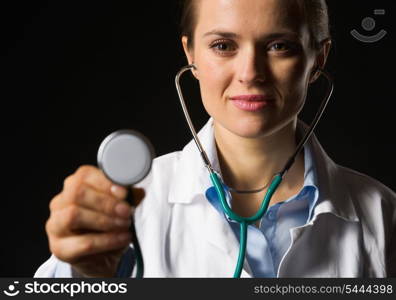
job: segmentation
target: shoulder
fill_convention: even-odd
[[[159,173],[167,173],[168,171],[172,171],[174,170],[176,165],[180,158],[182,151],[176,151],[167,154],[156,157],[153,161],[152,166],[152,172]]]
[[[154,212],[162,211],[166,211],[168,204],[168,200],[170,187],[176,172],[177,166],[180,159],[181,151],[176,151],[154,158],[152,164],[151,169],[147,176],[140,182],[135,185],[135,187],[144,188],[145,196],[142,202],[138,205],[136,213],[143,218],[145,218]]]
[[[367,175],[343,166],[337,165],[338,169],[342,176],[350,195],[356,204],[361,207],[362,210],[368,214],[382,214],[382,218],[390,218],[394,224],[396,221],[396,193],[388,187],[379,181]]]
[[[396,193],[388,187],[376,179],[367,175],[352,169],[342,166],[338,165],[339,172],[342,172],[344,178],[347,184],[352,188],[356,189],[362,193],[370,195],[380,195],[389,199],[392,201],[396,201]]]
[[[346,207],[355,206],[362,217],[372,221],[378,225],[381,220],[388,219],[391,223],[396,224],[396,193],[379,181],[365,174],[338,164],[333,161],[326,153],[315,136],[311,140],[311,148],[313,159],[317,172],[318,180],[329,194],[328,196],[332,197],[334,202],[342,209]],[[347,199],[351,199],[354,203],[350,203]]]
[[[147,176],[140,182],[135,186],[142,188],[149,188],[153,189],[161,187],[160,189],[163,193],[167,189],[167,185],[171,180],[176,169],[177,164],[180,158],[181,151],[176,151],[154,158],[152,164],[151,169]]]

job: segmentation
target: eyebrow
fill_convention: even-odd
[[[213,30],[204,34],[203,37],[204,37],[212,35],[216,35],[221,36],[227,38],[236,38],[240,36],[236,34],[237,33],[223,31],[217,30]]]
[[[292,31],[286,31],[282,32],[277,32],[264,35],[260,38],[263,40],[274,39],[274,38],[285,37],[285,36],[299,39],[301,38],[300,34],[297,33]],[[210,31],[203,34],[203,37],[214,35],[226,38],[239,38],[241,37],[237,34],[233,32],[229,32],[215,29]]]

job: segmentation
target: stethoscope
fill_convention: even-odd
[[[328,73],[320,69],[317,70],[327,78],[329,82],[329,88],[312,123],[302,139],[299,143],[293,155],[289,158],[284,167],[281,171],[273,176],[260,207],[256,214],[250,217],[242,217],[235,213],[230,207],[227,202],[222,182],[219,176],[214,170],[200,141],[193,125],[182,94],[179,81],[182,74],[187,71],[193,69],[197,69],[195,65],[191,64],[184,67],[178,72],[175,78],[176,87],[185,118],[187,122],[195,142],[206,168],[208,169],[211,181],[221,202],[222,208],[225,214],[232,220],[237,221],[240,225],[240,242],[238,259],[234,274],[234,278],[240,277],[242,270],[246,252],[247,238],[247,231],[248,225],[252,224],[261,219],[267,210],[271,199],[281,182],[283,178],[294,162],[296,157],[312,134],[322,115],[332,94],[334,85],[333,81]],[[99,148],[97,157],[98,165],[107,177],[114,183],[127,187],[129,191],[131,186],[141,181],[150,171],[152,161],[155,155],[153,146],[147,138],[139,132],[132,130],[119,130],[111,134],[104,139]],[[136,261],[136,278],[142,278],[144,273],[143,257],[136,233],[134,222],[132,220],[130,228]],[[267,185],[260,189],[248,191],[242,191],[231,189],[239,193],[254,193],[263,190]],[[130,191],[127,197],[128,202],[133,205],[132,193]]]
[[[214,171],[206,153],[201,144],[194,127],[187,109],[180,86],[180,78],[183,73],[192,69],[196,70],[197,68],[193,63],[182,68],[177,74],[175,80],[176,87],[185,118],[187,122],[196,145],[199,151],[203,161],[209,173],[211,181],[216,190],[219,199],[220,199],[223,211],[230,219],[240,223],[240,242],[238,259],[234,274],[234,278],[239,278],[241,274],[246,253],[247,239],[247,231],[248,225],[252,224],[261,219],[267,210],[271,199],[273,195],[279,186],[287,172],[293,164],[295,159],[310,137],[323,114],[324,111],[331,97],[334,88],[334,84],[332,79],[328,73],[321,69],[316,69],[327,78],[329,85],[326,96],[323,100],[318,111],[315,116],[305,135],[299,143],[293,155],[289,158],[284,167],[280,172],[274,175],[265,194],[264,198],[258,211],[252,217],[243,217],[235,213],[230,207],[227,202],[222,182],[221,182],[218,174]],[[268,186],[267,184],[264,188],[250,191],[238,191],[234,189],[236,192],[247,193],[253,193],[261,190]]]

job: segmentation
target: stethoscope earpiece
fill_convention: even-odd
[[[310,79],[309,83],[312,83],[316,81],[316,80],[323,72],[323,70],[319,67],[317,67],[312,70],[314,71],[311,71]],[[318,72],[319,73],[318,77],[317,76],[316,78]]]
[[[197,74],[193,72],[198,70],[197,69],[196,65],[193,63],[189,65],[185,68],[189,68],[191,71],[194,77],[198,80],[197,75]]]

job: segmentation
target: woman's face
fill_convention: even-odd
[[[213,117],[217,125],[239,136],[254,138],[266,136],[295,120],[304,103],[307,89],[316,60],[316,52],[309,47],[310,39],[307,24],[302,16],[296,1],[290,0],[197,0],[197,22],[194,34],[194,49],[187,50],[187,38],[183,37],[183,45],[190,63],[194,63],[198,67],[194,73],[199,82],[203,103],[209,115]]]

